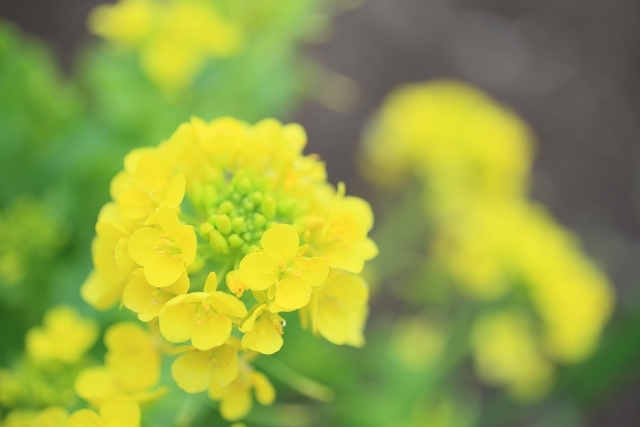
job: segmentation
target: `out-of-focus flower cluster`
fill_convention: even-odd
[[[553,383],[556,362],[573,363],[584,359],[593,352],[612,309],[613,300],[612,289],[606,277],[582,251],[576,238],[549,215],[542,206],[527,199],[532,158],[532,133],[515,113],[497,103],[480,91],[465,84],[452,81],[438,81],[403,87],[392,94],[385,103],[365,145],[365,171],[373,181],[386,186],[399,186],[410,174],[421,182],[426,218],[435,233],[430,248],[430,256],[454,281],[463,295],[479,304],[480,309],[472,328],[470,343],[478,373],[487,383],[506,388],[513,397],[520,400],[535,399],[545,394]]]
[[[258,354],[272,355],[282,347],[286,312],[299,311],[305,325],[334,344],[364,345],[363,329],[367,314],[368,287],[360,274],[365,262],[376,255],[377,248],[367,235],[373,224],[372,210],[364,200],[346,195],[343,184],[336,189],[327,182],[323,163],[314,155],[302,156],[307,136],[298,124],[285,125],[267,118],[253,126],[231,118],[221,118],[208,123],[194,117],[158,147],[136,149],[126,156],[123,169],[111,182],[112,201],[104,206],[98,218],[92,249],[94,270],[80,289],[84,300],[101,311],[120,303],[137,314],[140,320],[157,326],[162,337],[172,343],[183,343],[172,366],[172,375],[178,386],[188,393],[208,392],[209,397],[220,402],[221,415],[228,420],[242,419],[252,406],[251,390],[260,404],[270,404],[275,398],[274,388],[263,374],[255,370],[251,362]],[[120,332],[130,334],[129,353],[117,350],[115,326],[105,337],[108,350],[105,367],[82,373],[76,385],[78,394],[98,407],[106,398],[121,394],[140,400],[158,381],[149,370],[160,361],[151,357],[153,344],[133,335],[140,327],[130,324]],[[134,370],[134,355],[141,363]]]

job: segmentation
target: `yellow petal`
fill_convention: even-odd
[[[266,406],[270,405],[274,402],[276,393],[274,387],[269,380],[265,375],[259,372],[254,371],[250,373],[250,379],[253,385],[257,401],[261,404]]]
[[[257,307],[253,312],[249,318],[245,320],[245,321],[240,328],[241,333],[242,332],[246,332],[251,331],[254,327],[255,323],[257,319],[262,313],[266,308],[266,304],[262,304],[262,305]]]
[[[221,292],[211,292],[210,302],[211,306],[217,311],[233,317],[243,318],[248,314],[244,303],[234,296],[227,293]]]
[[[157,229],[149,227],[142,227],[132,233],[131,237],[129,238],[128,247],[129,254],[134,261],[141,266],[144,266],[146,263],[156,252],[153,248],[161,243],[160,240],[160,233]]]
[[[173,363],[171,367],[172,376],[178,386],[187,393],[197,393],[208,389],[214,378],[213,357],[211,351],[190,351],[178,357]]]
[[[117,396],[100,405],[99,412],[103,422],[103,427],[140,427],[141,416],[140,409],[137,403],[131,398],[127,396]]]
[[[118,242],[116,246],[114,255],[116,268],[119,273],[124,274],[128,273],[137,267],[136,263],[132,259],[129,254],[128,247],[128,238],[121,238]]]
[[[161,287],[169,286],[176,282],[183,272],[185,267],[184,263],[181,259],[169,254],[159,254],[157,253],[150,257],[144,266],[145,275],[148,281],[152,286]]]
[[[182,258],[184,262],[188,265],[192,264],[195,259],[197,248],[197,240],[195,232],[193,226],[188,225],[182,227],[180,236],[179,243],[182,253]]]
[[[185,194],[186,184],[186,177],[182,174],[177,174],[171,181],[168,186],[164,199],[164,204],[174,209],[180,206]]]
[[[183,271],[182,275],[178,279],[174,284],[161,289],[164,291],[176,295],[181,295],[185,294],[188,290],[190,285],[190,280],[186,271]]]
[[[62,407],[58,406],[53,406],[40,411],[38,414],[35,425],[38,427],[65,427],[68,420],[68,413],[66,409]]]
[[[114,377],[111,371],[104,367],[91,367],[83,370],[76,378],[74,388],[78,396],[94,404],[98,404],[117,394],[118,388]]]
[[[299,258],[293,263],[292,268],[301,272],[301,281],[310,286],[316,286],[321,284],[326,280],[329,273],[329,267],[326,259],[319,257],[312,258]]]
[[[123,296],[124,305],[131,310],[137,313],[140,313],[148,311],[154,306],[153,299],[159,293],[158,289],[150,285],[146,279],[141,269],[133,274],[131,279],[125,288]]]
[[[80,292],[83,299],[85,301],[97,310],[105,310],[111,307],[120,300],[126,283],[124,279],[118,276],[112,277],[105,276],[93,270],[82,286]]]
[[[174,241],[178,241],[180,237],[181,226],[177,214],[173,210],[165,206],[160,206],[156,212],[156,216],[162,229],[164,233]]]
[[[242,344],[244,348],[248,348],[254,351],[264,354],[272,354],[280,350],[283,344],[283,340],[279,330],[267,316],[261,316],[250,331],[245,334],[242,339]]]
[[[264,290],[275,284],[279,273],[279,264],[264,252],[256,252],[245,256],[240,263],[239,267],[239,271],[241,279],[248,288],[254,290]]]
[[[195,325],[196,317],[195,309],[189,305],[183,304],[170,305],[171,301],[161,310],[159,317],[159,327],[162,334],[168,341],[176,343],[186,341],[190,339]]]
[[[298,309],[306,305],[309,301],[311,297],[311,287],[302,280],[289,275],[284,277],[278,284],[276,291],[276,295],[275,300],[278,305],[284,309],[289,311]]]
[[[105,427],[99,416],[95,412],[88,409],[82,409],[73,413],[69,418],[67,422],[66,427]]]
[[[192,333],[192,343],[194,347],[200,350],[207,350],[222,345],[230,336],[232,327],[232,323],[229,318],[224,315],[209,311],[200,319],[196,323]]]
[[[218,282],[217,275],[215,272],[210,272],[212,273],[209,273],[205,282],[204,288],[203,291],[209,293],[214,292],[216,291]]]
[[[285,224],[278,224],[265,231],[261,239],[262,248],[267,254],[277,262],[287,262],[294,259],[298,249],[299,243],[299,238],[297,233],[291,225]]]
[[[215,350],[214,355],[216,361],[213,382],[222,386],[225,386],[235,380],[238,374],[238,349],[228,345],[226,345]]]
[[[235,421],[243,418],[250,412],[252,405],[252,400],[250,390],[243,384],[239,381],[236,380],[229,385],[228,389],[223,398],[220,405],[220,412],[223,418],[228,421]]]

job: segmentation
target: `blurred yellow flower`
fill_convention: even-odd
[[[121,0],[113,5],[101,5],[94,9],[88,20],[89,29],[95,34],[123,47],[139,51],[141,66],[150,79],[165,90],[177,90],[185,87],[193,80],[206,62],[211,59],[227,57],[239,51],[243,43],[243,31],[239,25],[222,16],[213,3],[201,0]]]
[[[39,411],[17,409],[10,412],[7,415],[2,421],[0,425],[3,427],[67,427],[67,423],[68,413],[66,409],[58,406],[52,406]]]
[[[57,361],[72,364],[80,360],[96,341],[98,333],[98,325],[94,319],[81,317],[73,307],[67,306],[58,306],[48,310],[44,317],[43,326],[31,328],[26,334],[26,350],[30,357],[39,361]]]
[[[205,351],[194,349],[189,350],[177,358],[173,363],[171,369],[172,375],[178,386],[188,393],[198,393],[206,390],[214,383],[220,386],[226,386],[236,378],[238,373],[238,354],[239,344],[236,338],[231,338],[228,342],[221,346]]]
[[[75,412],[70,416],[65,427],[139,427],[141,419],[140,409],[136,401],[126,396],[116,396],[107,400],[100,404],[98,413],[88,409],[82,409]]]

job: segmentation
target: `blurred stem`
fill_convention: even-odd
[[[272,357],[270,358],[263,358],[257,359],[257,364],[269,374],[286,384],[293,389],[306,396],[322,402],[329,402],[333,400],[334,396],[333,390],[297,372],[278,359]]]

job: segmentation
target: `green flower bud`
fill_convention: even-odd
[[[244,241],[237,235],[235,234],[231,234],[228,238],[229,244],[233,249],[238,248],[243,245]]]
[[[245,177],[241,179],[234,185],[235,190],[239,193],[239,194],[244,195],[248,194],[252,189],[252,185],[250,179],[249,179]]]
[[[263,199],[263,196],[261,192],[257,191],[253,193],[252,193],[250,197],[251,201],[256,205],[260,205]]]
[[[223,254],[229,254],[229,244],[222,234],[218,230],[214,230],[210,232],[209,237],[210,244],[212,249],[217,252]]]
[[[204,222],[206,223],[202,223],[199,227],[199,232],[200,236],[204,239],[208,239],[209,233],[214,230],[214,227],[208,222]]]
[[[231,226],[233,230],[235,233],[239,233],[243,231],[244,226],[245,222],[244,217],[236,217],[238,218],[234,218],[231,222]]]
[[[274,198],[270,196],[267,196],[263,201],[261,204],[260,209],[261,213],[268,219],[270,219],[274,217],[276,210],[276,203]]]
[[[221,214],[227,214],[234,210],[234,205],[229,201],[223,201],[225,202],[221,203],[218,209],[218,212]]]
[[[252,240],[251,239],[251,233],[247,232],[246,231],[243,235],[242,233],[242,238],[246,241]]]
[[[244,199],[243,202],[243,207],[248,211],[253,211],[255,207],[253,202],[249,199]]]
[[[256,213],[253,218],[253,222],[256,228],[261,228],[265,225],[267,221],[265,217],[262,214]]]
[[[215,219],[215,225],[218,231],[219,230],[222,234],[226,235],[230,233],[231,231],[232,226],[231,221],[227,215],[225,214],[221,214],[223,215],[218,215]]]

